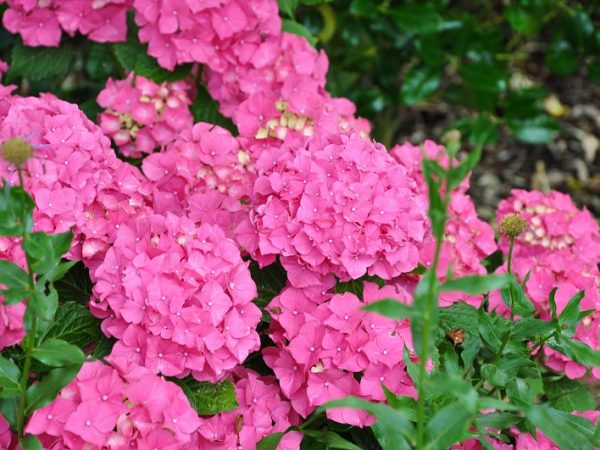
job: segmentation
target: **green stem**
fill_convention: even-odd
[[[429,348],[431,336],[432,318],[433,313],[436,306],[436,294],[435,284],[443,240],[443,236],[436,239],[436,244],[433,262],[428,272],[432,278],[429,283],[426,299],[426,305],[425,314],[423,320],[423,337],[421,354],[419,356],[419,381],[418,392],[417,415],[417,450],[424,448],[425,425],[426,388],[425,387],[427,374],[426,367],[429,354]],[[447,193],[443,201],[444,211],[446,210],[449,198],[449,193]]]
[[[510,328],[503,340],[500,347],[498,353],[494,356],[493,364],[496,364],[503,353],[507,345],[510,340],[512,333],[512,328]],[[512,260],[514,247],[515,237],[510,235],[509,240],[509,250],[507,262],[507,272],[510,276],[512,273]],[[512,288],[509,287],[508,293],[510,297],[510,321],[513,322],[515,314],[514,313],[514,298]]]
[[[32,324],[29,337],[27,341],[27,345],[24,365],[20,383],[21,390],[18,403],[17,422],[17,432],[20,440],[23,436],[23,431],[25,420],[25,404],[27,387],[29,379],[29,372],[31,367],[32,357],[32,351],[35,346],[35,336],[37,329],[37,322],[34,315],[32,318]]]

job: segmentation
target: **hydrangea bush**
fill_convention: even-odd
[[[591,449],[600,446],[597,403],[590,390],[600,375],[600,230],[594,218],[563,193],[516,190],[499,204],[496,225],[481,220],[469,195],[469,174],[481,156],[481,147],[459,151],[458,141],[403,143],[389,150],[369,137],[370,127],[349,99],[332,97],[326,90],[327,55],[312,46],[300,24],[280,19],[276,0],[7,1],[1,7],[4,29],[17,35],[10,61],[0,63],[0,447],[4,449],[357,449],[495,449],[534,448]],[[46,94],[42,79],[66,74],[94,86],[93,98],[73,102],[63,87]],[[74,48],[90,49],[89,54],[72,56]]]

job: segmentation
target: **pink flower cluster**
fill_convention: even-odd
[[[36,230],[51,232],[63,232],[72,228],[74,232],[74,242],[68,257],[82,260],[90,265],[102,258],[120,224],[145,208],[149,189],[141,174],[136,168],[117,159],[106,138],[98,127],[89,121],[77,106],[64,102],[49,94],[45,94],[38,98],[9,97],[7,101],[7,112],[0,125],[0,142],[17,137],[23,137],[31,143],[35,150],[34,156],[24,166],[25,188],[33,197],[36,205],[33,218]],[[8,179],[13,185],[19,181],[13,166],[0,159],[0,177]]]
[[[201,450],[215,450],[248,449],[256,448],[257,442],[270,434],[285,431],[292,425],[297,425],[299,420],[298,416],[291,407],[289,401],[284,399],[275,379],[269,376],[261,376],[251,370],[239,368],[233,375],[239,408],[230,412],[225,412],[203,420],[198,432],[198,443],[194,448]],[[302,435],[297,432],[291,432],[286,434],[278,446],[277,450],[298,449]]]
[[[344,280],[358,278],[367,273],[389,279],[412,270],[417,266],[421,247],[427,227],[426,209],[414,180],[408,176],[406,168],[394,160],[383,147],[355,134],[342,134],[328,138],[317,137],[307,142],[305,147],[296,147],[297,141],[285,142],[282,147],[266,148],[256,161],[257,179],[254,185],[250,220],[259,236],[248,235],[240,242],[263,264],[271,262],[277,255],[288,273],[288,278],[293,286],[302,287],[321,284],[324,278],[333,274]]]
[[[201,422],[182,390],[176,385],[142,369],[129,372],[123,375],[113,368],[97,361],[85,363],[74,381],[64,388],[53,402],[35,412],[26,427],[25,432],[39,437],[44,448],[61,449],[105,448],[116,449],[189,449],[193,436]]]
[[[600,321],[600,272],[597,267],[600,262],[600,231],[597,223],[587,210],[579,210],[568,195],[557,192],[542,193],[535,191],[514,190],[511,196],[500,203],[497,215],[499,223],[507,213],[518,213],[527,221],[527,229],[516,239],[512,266],[512,270],[522,281],[529,272],[530,277],[526,287],[526,293],[536,307],[541,318],[546,319],[550,317],[549,295],[553,288],[558,287],[555,297],[558,314],[563,310],[571,297],[579,291],[585,291],[585,295],[581,303],[581,310],[597,310],[592,315],[585,318],[577,329],[573,338],[586,343],[596,350],[600,349],[599,325]],[[548,348],[544,348],[547,358],[546,365],[555,370],[565,372],[569,378],[580,378],[586,374],[585,368],[562,355]],[[501,312],[506,309],[497,295],[493,295],[492,300]],[[507,237],[502,237],[500,247],[506,254],[508,250]],[[600,369],[595,368],[591,371],[596,378],[600,377]]]
[[[269,334],[278,347],[268,347],[263,350],[263,358],[275,373],[284,395],[291,400],[292,406],[301,416],[306,417],[318,406],[330,400],[353,395],[376,401],[384,401],[385,397],[381,385],[400,395],[416,396],[416,392],[403,361],[403,349],[413,350],[409,321],[393,321],[379,315],[362,311],[364,305],[383,298],[394,298],[406,303],[412,301],[411,296],[401,288],[388,285],[380,290],[376,284],[365,282],[364,287],[364,302],[351,293],[337,295],[321,292],[321,288],[303,289],[288,287],[268,305],[268,309],[273,318]],[[360,426],[372,423],[372,417],[361,411],[344,408],[337,408],[327,411],[329,419]],[[359,382],[354,374],[362,374]]]
[[[187,215],[198,223],[218,224],[225,231],[229,237],[234,237],[237,226],[249,213],[240,200],[247,201],[254,178],[253,162],[248,152],[241,148],[237,140],[226,129],[206,123],[197,123],[190,132],[184,132],[162,152],[150,155],[144,159],[142,167],[145,175],[153,184],[153,211],[162,214],[169,212],[179,215]]]
[[[108,251],[104,260],[93,273],[95,298],[89,303],[93,313],[104,319],[102,326],[105,333],[119,339],[108,359],[126,373],[139,365],[149,368],[152,372],[181,377],[191,373],[198,379],[213,381],[221,379],[261,345],[255,329],[261,317],[261,312],[251,301],[258,295],[246,264],[241,258],[238,246],[226,236],[219,227],[206,224],[198,226],[190,219],[169,214],[165,215],[153,214],[136,218],[120,225],[113,245]]]
[[[3,25],[8,31],[20,34],[26,46],[58,46],[63,32],[71,36],[78,32],[97,42],[115,42],[124,41],[126,37],[126,12],[130,5],[130,0],[5,0],[9,7],[3,15]]]
[[[481,261],[498,249],[495,239],[495,234],[491,226],[478,217],[472,200],[466,192],[469,186],[467,178],[452,194],[448,208],[448,216],[438,269],[438,277],[443,280],[450,270],[454,277],[469,275],[482,275],[488,273]],[[427,186],[424,179],[421,166],[424,154],[431,159],[438,160],[443,167],[448,167],[449,159],[444,153],[444,147],[438,145],[431,141],[425,141],[422,148],[406,143],[393,149],[391,153],[402,164],[409,169],[410,176],[416,179],[424,197],[427,202]],[[474,306],[479,306],[483,299],[481,295],[473,296],[458,292],[445,292],[440,295],[440,307],[448,306],[457,301],[464,301]],[[429,268],[432,262],[435,248],[435,242],[429,233],[420,254],[420,263]]]
[[[123,155],[138,158],[170,143],[181,133],[191,129],[193,124],[193,117],[188,107],[192,102],[192,86],[188,81],[182,80],[171,83],[164,82],[159,84],[131,72],[126,79],[116,81],[109,78],[104,89],[98,94],[97,103],[107,110],[99,115],[98,122],[103,132],[112,139]]]
[[[25,335],[25,331],[23,327],[23,316],[25,312],[25,305],[23,302],[12,305],[3,305],[4,297],[0,295],[0,350],[18,343],[22,340]],[[0,238],[0,260],[8,260],[18,265],[22,268],[26,268],[26,261],[25,256],[20,246],[20,242],[16,239]],[[0,443],[2,442],[0,437]],[[0,448],[3,448],[0,444]]]

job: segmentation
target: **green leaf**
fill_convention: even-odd
[[[368,304],[362,308],[364,311],[375,312],[381,315],[392,319],[399,320],[406,318],[411,318],[415,316],[415,310],[410,306],[393,299],[384,299]]]
[[[484,364],[481,368],[481,373],[485,380],[493,386],[502,387],[506,385],[509,380],[508,374],[504,371],[493,364]]]
[[[69,251],[73,236],[72,231],[55,234],[48,234],[44,232],[37,232],[28,234],[24,237],[22,245],[27,257],[32,270],[39,274],[45,274],[57,267],[62,256]]]
[[[41,335],[48,329],[53,321],[56,312],[58,308],[58,295],[51,283],[45,286],[40,283],[36,284],[34,293],[30,297],[27,305],[26,318],[30,314],[36,315],[38,320],[38,331]]]
[[[533,425],[539,429],[563,450],[592,450],[594,447],[592,441],[592,437],[594,433],[594,425],[588,419],[557,410],[546,405],[530,405],[524,410],[527,418]]]
[[[520,378],[514,378],[508,382],[506,390],[509,397],[512,403],[518,406],[526,406],[531,404],[533,394],[532,393],[530,385],[524,379]]]
[[[69,69],[73,58],[76,52],[72,41],[63,42],[60,47],[56,48],[42,47],[32,47],[24,46],[20,41],[13,47],[9,73],[8,71],[7,76],[8,80],[13,80],[17,77],[22,77],[32,80],[37,80],[48,77],[54,77],[61,78],[65,76]]]
[[[452,375],[442,372],[437,372],[429,377],[427,381],[427,391],[430,396],[443,396],[454,399],[458,398],[461,403],[474,415],[477,411],[477,405],[478,397],[477,393],[470,383],[464,380],[458,375]]]
[[[479,332],[483,341],[489,346],[492,351],[497,352],[499,351],[502,343],[504,334],[508,331],[506,324],[503,324],[501,320],[498,316],[494,317],[491,313],[487,313],[482,306],[478,311]]]
[[[298,5],[298,0],[278,0],[278,2],[279,10],[286,14],[289,17],[294,17],[294,13]]]
[[[426,65],[412,67],[405,76],[403,80],[400,92],[400,102],[407,105],[415,104],[425,99],[434,92],[439,86],[442,74],[442,66],[434,67]]]
[[[411,322],[411,330],[415,352],[419,355],[423,355],[423,351],[429,353],[433,348],[434,344],[434,340],[429,338],[429,348],[425,348],[424,336],[423,331],[424,327],[423,318],[429,315],[430,325],[432,329],[436,329],[438,321],[438,315],[437,298],[439,290],[439,283],[437,275],[429,269],[417,285],[414,292],[413,314]],[[433,311],[427,311],[429,301],[428,298],[431,291],[434,300]]]
[[[600,85],[600,58],[597,57],[590,61],[588,65],[587,66],[587,75],[591,81],[598,85]]]
[[[87,307],[77,303],[69,301],[64,303],[57,311],[54,323],[48,331],[43,337],[43,339],[60,339],[80,348],[84,348],[92,343],[100,340],[103,336],[100,327],[101,321],[93,316]]]
[[[477,148],[495,143],[499,137],[498,127],[494,121],[484,115],[480,115],[476,117],[461,119],[453,123],[449,128],[453,129],[457,129],[467,138],[469,142]]]
[[[287,274],[278,261],[264,268],[260,268],[256,262],[252,262],[249,267],[252,278],[256,284],[258,293],[258,297],[255,301],[256,305],[263,311],[263,321],[270,322],[270,315],[264,310],[275,296],[279,295],[281,291],[284,287],[287,281]],[[275,314],[272,310],[270,314]]]
[[[277,432],[269,435],[264,438],[257,443],[257,450],[276,450],[281,440],[285,434],[285,432]]]
[[[306,429],[302,432],[307,436],[315,438],[328,449],[358,450],[361,450],[361,448],[343,438],[338,434],[334,432],[330,431],[313,430],[309,429]]]
[[[531,301],[527,297],[523,289],[514,278],[511,278],[507,284],[501,288],[501,298],[506,306],[513,309],[515,314],[524,317],[530,317],[535,311],[535,307]]]
[[[20,395],[21,389],[20,383],[21,371],[12,361],[0,356],[0,398],[4,398],[16,396]]]
[[[460,67],[460,74],[467,85],[478,91],[488,92],[497,94],[503,92],[507,89],[507,76],[505,71],[493,65],[482,62],[471,62]]]
[[[387,401],[390,406],[396,410],[402,411],[403,414],[411,421],[416,422],[417,412],[417,404],[416,400],[411,397],[405,396],[399,396],[389,390],[386,386],[382,384],[382,389],[385,395]]]
[[[34,411],[52,402],[56,397],[60,390],[70,383],[75,377],[79,371],[80,365],[72,365],[51,370],[39,383],[31,385],[27,390],[26,395],[26,408],[25,410],[28,415]]]
[[[60,367],[70,365],[81,365],[85,360],[85,355],[79,348],[60,339],[56,339],[52,338],[45,341],[39,346],[33,349],[32,354],[33,357],[44,364],[55,367]]]
[[[575,71],[579,65],[579,61],[577,51],[571,46],[569,42],[563,39],[556,39],[551,44],[546,51],[545,60],[546,64],[552,73],[559,75],[567,75]]]
[[[548,338],[555,332],[555,328],[553,324],[547,321],[530,317],[528,317],[516,322],[513,326],[512,337],[518,340],[524,340],[539,341]]]
[[[373,428],[378,440],[382,447],[386,449],[403,450],[410,450],[411,448],[406,438],[411,439],[414,433],[414,426],[401,411],[397,411],[384,404],[378,403],[372,403],[357,397],[347,397],[340,400],[333,400],[325,403],[317,409],[317,415],[328,409],[339,407],[345,407],[364,410],[376,417],[377,421]]]
[[[556,337],[556,341],[549,340],[548,345],[552,348],[564,354],[576,362],[589,367],[600,367],[600,351],[593,350],[590,346],[582,342],[570,339],[570,338],[560,335]]]
[[[477,314],[477,309],[463,302],[458,302],[448,307],[439,309],[439,327],[442,332],[441,337],[445,337],[446,333],[459,329],[463,329],[465,335],[464,338],[465,343],[475,340],[479,337],[479,332]]]
[[[544,380],[544,390],[549,400],[551,405],[557,409],[568,412],[576,410],[580,411],[593,410],[595,406],[594,398],[590,390],[580,383],[574,380],[570,380],[567,378],[562,378],[556,381]]]
[[[180,386],[188,398],[192,407],[201,415],[213,415],[222,412],[234,410],[239,407],[234,387],[231,381],[227,380],[215,384],[208,382],[195,380],[191,376],[184,379],[171,378],[170,380]]]
[[[560,325],[563,330],[567,330],[574,334],[575,329],[579,323],[580,305],[582,300],[585,295],[585,291],[580,291],[571,298],[568,303],[559,316],[558,319]]]
[[[27,272],[8,260],[0,260],[0,284],[4,285],[8,288],[4,290],[0,290],[0,295],[5,296],[3,304],[11,305],[22,301],[30,292],[30,278]]]
[[[92,295],[93,287],[87,268],[81,262],[77,262],[73,267],[69,269],[65,276],[59,279],[54,285],[62,302],[75,302],[87,305]]]
[[[447,292],[458,291],[473,295],[477,294],[481,294],[500,288],[510,281],[513,277],[509,275],[485,275],[483,276],[467,276],[447,281],[441,285],[440,290],[442,292]]]
[[[22,439],[20,441],[21,445],[23,449],[24,450],[43,450],[43,447],[39,440],[36,436],[31,435],[27,435]]]
[[[191,111],[194,117],[194,122],[206,122],[218,125],[228,130],[233,134],[237,134],[237,130],[236,127],[230,119],[223,116],[219,111],[219,104],[210,95],[207,89],[204,85],[199,85],[197,94],[195,99],[191,106]]]
[[[418,34],[427,34],[436,32],[442,30],[443,26],[443,19],[435,9],[431,5],[412,3],[406,3],[390,11],[390,14],[399,27],[408,32]]]
[[[505,412],[501,412],[499,413],[481,414],[476,417],[475,421],[478,426],[498,430],[506,429],[516,424],[520,419],[519,417],[513,414]]]
[[[0,199],[0,236],[14,237],[21,236],[26,232],[30,231],[32,227],[32,213],[35,205],[33,200],[30,195],[19,186],[11,186],[4,180]]]
[[[312,34],[305,26],[299,23],[289,19],[282,19],[282,31],[297,35],[304,38],[309,42],[312,47],[316,46],[318,40]]]
[[[6,398],[0,398],[0,413],[13,428],[16,428],[18,409],[18,397]]]
[[[459,401],[446,406],[436,413],[429,421],[425,429],[425,447],[434,450],[444,450],[450,448],[453,444],[466,438],[468,429],[471,421],[475,414],[467,408],[462,402]]]
[[[541,17],[537,14],[528,11],[520,6],[514,4],[506,7],[504,11],[504,15],[514,30],[519,33],[528,36],[534,35],[539,31],[541,24]]]
[[[521,120],[513,119],[508,119],[508,125],[514,135],[523,142],[534,144],[538,144],[545,143],[553,139],[556,134],[560,129],[558,122],[546,115],[539,115],[539,116]]]

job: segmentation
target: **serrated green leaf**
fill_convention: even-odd
[[[87,307],[77,303],[69,301],[62,304],[56,314],[54,324],[41,339],[60,339],[65,341],[80,348],[84,348],[94,342],[100,341],[103,335],[100,328],[101,321],[93,316]]]
[[[58,280],[54,285],[62,302],[75,302],[87,305],[92,295],[93,287],[88,270],[81,262],[78,262],[67,272],[65,276]]]
[[[504,387],[509,380],[508,374],[500,368],[493,364],[484,364],[481,368],[481,374],[487,382],[493,386],[500,387]]]
[[[208,382],[194,380],[191,376],[184,379],[169,379],[181,387],[188,398],[192,407],[201,415],[213,415],[222,412],[235,410],[239,406],[237,400],[234,386],[231,381],[227,380],[215,384]]]
[[[29,274],[15,264],[7,260],[0,260],[0,285],[5,285],[7,289],[0,290],[0,295],[4,297],[3,303],[7,305],[11,305],[21,301],[30,294],[30,279]]]
[[[75,49],[72,42],[63,42],[60,47],[55,48],[45,47],[32,47],[24,46],[20,41],[13,47],[9,73],[7,73],[7,78],[10,80],[16,77],[22,77],[32,80],[37,80],[48,77],[64,77],[70,68],[71,62],[75,53]]]

